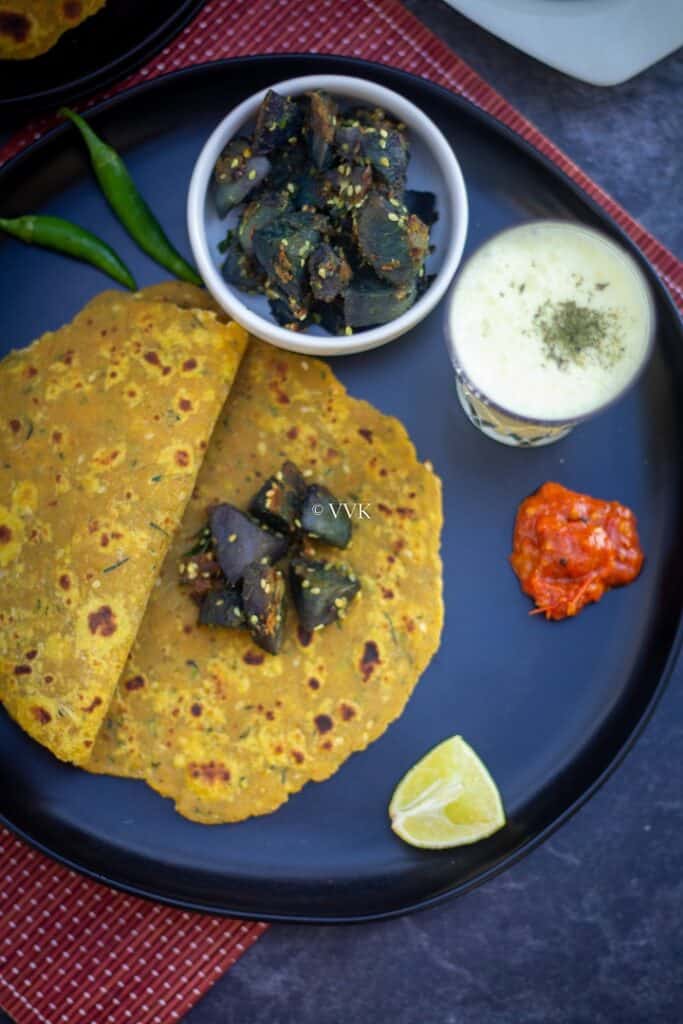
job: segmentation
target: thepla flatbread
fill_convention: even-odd
[[[45,53],[55,45],[64,32],[80,24],[103,7],[107,0],[0,0],[0,59],[28,59]]]
[[[220,323],[211,311],[183,311],[174,305],[109,291],[94,299],[70,324],[9,355],[0,364],[0,699],[15,721],[60,758],[80,764],[86,761],[141,621],[147,601],[192,490],[213,426],[230,388],[246,344],[246,335],[237,325]]]
[[[429,465],[420,463],[403,425],[367,403],[351,398],[326,364],[251,340],[228,400],[215,429],[188,510],[167,559],[96,744],[88,770],[142,778],[162,794],[172,798],[180,814],[204,823],[230,822],[273,811],[308,781],[328,778],[353,753],[376,739],[401,712],[439,643],[442,621],[440,542],[442,515],[440,481]],[[370,519],[355,521],[352,545],[343,552],[317,544],[318,554],[348,563],[361,579],[362,591],[343,622],[308,636],[298,631],[295,612],[290,609],[282,652],[274,657],[254,646],[247,632],[197,626],[197,609],[178,582],[178,565],[213,503],[225,500],[245,509],[258,486],[287,458],[343,500],[370,503]],[[177,294],[182,303],[202,300],[185,286]]]

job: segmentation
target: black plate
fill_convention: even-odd
[[[121,78],[160,49],[184,26],[206,0],[108,0],[105,7],[76,27],[66,32],[52,49],[40,56],[26,61],[0,61],[0,116],[7,117],[39,108],[53,107],[93,91]]]
[[[656,354],[645,376],[625,400],[557,445],[537,450],[512,450],[488,440],[468,425],[459,407],[442,337],[441,309],[409,336],[375,351],[334,361],[334,368],[351,391],[404,420],[423,458],[431,458],[444,481],[446,524],[444,535],[446,623],[442,646],[399,721],[366,752],[353,756],[329,782],[309,785],[274,814],[236,825],[205,827],[184,820],[142,783],[93,776],[57,762],[4,717],[0,718],[0,813],[9,826],[53,856],[115,886],[186,907],[260,918],[336,921],[376,918],[420,907],[480,883],[533,847],[591,794],[622,756],[648,715],[667,678],[679,646],[683,579],[681,440],[683,432],[683,337],[676,312],[648,265],[641,260],[654,288],[659,319]],[[180,72],[104,104],[93,117],[96,128],[125,153],[135,176],[179,246],[187,251],[183,208],[191,168],[207,134],[234,103],[276,80],[316,72],[367,76],[406,95],[436,120],[451,141],[463,166],[471,203],[470,250],[494,231],[533,216],[572,217],[622,238],[610,220],[558,171],[491,119],[450,93],[404,73],[352,60],[311,56],[251,58]],[[638,513],[647,562],[641,578],[570,621],[552,624],[533,616],[507,563],[516,503],[546,479],[627,503]],[[460,731],[482,755],[500,785],[510,824],[487,842],[453,851],[426,854],[402,844],[388,829],[386,811],[392,789],[405,770],[439,740]],[[160,272],[130,244],[98,193],[73,132],[59,129],[0,172],[6,214],[38,208],[75,218],[109,239],[145,284],[160,278]],[[67,320],[107,282],[95,272],[54,256],[6,242],[0,245],[4,345],[20,345]]]

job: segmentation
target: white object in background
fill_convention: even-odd
[[[636,75],[683,45],[683,0],[445,0],[455,9],[485,29],[536,59],[573,77],[598,86],[616,85]]]

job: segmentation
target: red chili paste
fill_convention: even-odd
[[[644,556],[639,543],[636,519],[631,510],[617,502],[602,501],[570,490],[556,483],[548,482],[520,504],[516,519],[511,563],[525,593],[534,599],[537,607],[531,614],[544,613],[548,619],[558,620],[576,615],[586,604],[599,601],[610,588],[630,583],[639,575]]]

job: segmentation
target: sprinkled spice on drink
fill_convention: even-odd
[[[513,418],[571,424],[607,405],[629,386],[647,357],[653,322],[647,284],[630,256],[608,238],[572,222],[542,221],[519,225],[498,234],[482,246],[460,273],[449,308],[448,328],[453,360],[475,392]]]
[[[606,370],[614,365],[623,354],[624,348],[619,329],[619,314],[615,309],[599,310],[586,305],[580,305],[574,300],[555,302],[548,300],[538,307],[533,319],[534,326],[540,335],[546,355],[562,369],[571,363],[583,366],[592,361]]]

